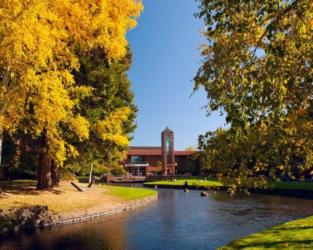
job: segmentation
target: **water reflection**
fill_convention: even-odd
[[[185,193],[181,190],[160,190],[159,200],[148,206],[132,212],[111,218],[104,218],[80,224],[68,225],[32,232],[20,234],[0,245],[1,249],[214,249],[232,240],[286,221],[305,216],[313,213],[312,209],[313,201],[273,196],[236,194],[233,198],[224,192],[212,193],[207,197],[200,198],[199,191],[192,191]]]
[[[81,249],[125,249],[127,246],[126,242],[127,236],[127,230],[125,222],[126,216],[124,213],[124,215],[110,218],[104,218],[100,220],[96,220],[85,223],[69,225],[65,225],[37,231],[31,234],[23,233],[14,238],[13,237],[2,245],[1,249],[48,249],[46,250],[55,249],[74,249],[72,250]]]

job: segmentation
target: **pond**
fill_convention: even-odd
[[[157,249],[215,249],[233,240],[287,221],[313,214],[313,200],[309,200],[254,194],[250,196],[238,193],[232,197],[224,192],[214,193],[210,192],[208,197],[200,197],[200,191],[195,190],[186,193],[182,190],[159,189],[159,199],[143,208],[110,218],[103,218],[83,223],[61,226],[30,232],[21,233],[1,243],[0,248],[5,249],[82,249]]]

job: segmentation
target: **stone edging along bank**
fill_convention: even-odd
[[[89,214],[85,212],[81,215],[77,215],[72,217],[73,218],[63,218],[39,225],[36,226],[39,227],[45,227],[58,225],[71,224],[90,220],[95,219],[99,217],[105,217],[114,215],[122,213],[128,211],[133,210],[139,207],[141,207],[149,203],[158,199],[158,194],[154,194],[156,195],[150,196],[145,198],[137,199],[133,201],[125,202],[127,203],[117,207],[117,208],[105,211],[91,213]]]
[[[57,214],[49,211],[47,206],[30,206],[19,208],[14,208],[4,211],[0,211],[0,239],[10,234],[15,233],[22,230],[32,230],[36,228],[40,228],[59,225],[66,224],[76,223],[94,219],[101,217],[111,216],[118,214],[138,208],[158,199],[158,194],[157,194],[144,198],[140,198],[133,201],[128,201],[120,205],[113,209],[109,210],[90,212],[86,209],[85,211],[77,212],[74,211],[72,215]],[[91,208],[89,211],[93,211],[97,208]]]

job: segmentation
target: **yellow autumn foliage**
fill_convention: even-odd
[[[118,60],[126,54],[127,48],[126,32],[136,26],[137,19],[143,7],[141,1],[132,0],[2,0],[0,5],[0,126],[11,132],[18,128],[22,119],[30,122],[31,126],[21,128],[26,132],[38,137],[44,130],[47,131],[50,155],[61,164],[66,158],[67,153],[76,153],[72,146],[66,143],[61,132],[60,123],[67,124],[81,140],[88,138],[88,122],[82,117],[75,114],[74,110],[77,106],[81,96],[87,96],[92,93],[88,87],[76,86],[72,72],[79,69],[79,64],[76,52],[77,47],[87,52],[95,48],[102,48],[109,61]]]
[[[128,119],[131,114],[131,109],[127,107],[122,108],[118,109],[117,110],[109,114],[104,120],[98,121],[95,125],[95,129],[99,135],[101,139],[105,141],[109,141],[122,146],[126,146],[129,144],[129,140],[127,136],[125,136],[125,134],[123,130],[123,123],[125,123]]]
[[[69,124],[70,127],[72,131],[76,133],[80,140],[84,140],[89,138],[89,124],[87,120],[83,117],[79,115],[76,116],[71,118]]]

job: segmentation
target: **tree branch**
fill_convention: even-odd
[[[251,60],[251,61],[254,60],[256,53],[257,50],[260,46],[263,39],[266,35],[267,33],[271,28],[276,26],[280,21],[283,17],[284,16],[296,7],[296,5],[302,0],[295,0],[294,2],[281,11],[277,13],[276,17],[268,24],[259,40],[258,41],[255,48],[252,53],[253,53]]]

